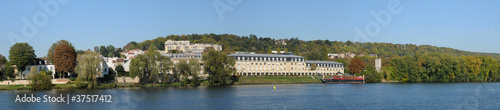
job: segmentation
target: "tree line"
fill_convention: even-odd
[[[405,82],[477,82],[500,81],[500,62],[492,57],[490,56],[455,56],[446,54],[436,53],[430,53],[428,54],[420,54],[413,56],[396,57],[391,59],[386,59],[390,61],[383,67],[383,74],[385,78]]]
[[[141,84],[147,84],[151,83],[156,84],[160,83],[165,84],[171,84],[176,83],[180,85],[193,85],[195,86],[200,85],[201,81],[199,74],[201,70],[201,66],[198,59],[181,60],[176,64],[173,63],[170,58],[162,55],[158,52],[156,46],[150,46],[148,51],[135,57],[131,60],[130,67],[130,76],[139,78]],[[209,75],[207,79],[210,85],[225,85],[232,84],[238,80],[233,74],[235,73],[234,66],[235,63],[234,58],[226,56],[227,54],[219,52],[213,49],[210,49],[205,52],[204,51],[202,59],[204,65],[203,69],[205,73]]]
[[[201,34],[179,35],[171,35],[164,37],[159,37],[151,40],[147,40],[140,42],[133,41],[126,44],[123,48],[123,50],[139,49],[146,50],[148,47],[153,46],[160,50],[164,50],[164,42],[168,40],[187,40],[193,43],[218,44],[222,46],[224,53],[233,53],[237,51],[263,53],[270,53],[271,50],[280,50],[294,53],[294,54],[303,56],[309,60],[329,60],[327,54],[328,53],[338,53],[342,52],[345,53],[352,52],[356,54],[376,54],[380,57],[394,57],[413,56],[419,54],[436,53],[447,54],[455,56],[490,56],[496,59],[500,59],[500,54],[490,53],[481,53],[465,51],[444,47],[439,47],[427,45],[403,44],[384,43],[358,42],[346,41],[314,40],[307,41],[296,38],[282,39],[287,44],[276,43],[274,38],[266,37],[258,37],[255,35],[241,36],[230,34]]]

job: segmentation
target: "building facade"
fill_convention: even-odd
[[[143,51],[139,49],[134,49],[132,50],[124,51],[120,54],[125,55],[126,59],[128,60],[133,58],[138,55],[143,54],[147,51]]]
[[[48,72],[49,71],[53,72],[52,73],[52,77],[55,78],[55,73],[56,75],[55,69],[55,65],[51,63],[51,61],[45,58],[36,58],[34,62],[32,64],[25,66],[25,68],[24,70],[18,78],[23,79],[27,78],[27,77],[29,74],[32,67],[34,67],[38,70],[36,71],[40,71],[44,70]]]
[[[164,56],[169,57],[173,65],[172,66],[179,63],[182,60],[186,60],[188,64],[190,60],[193,59],[197,61],[200,65],[200,73],[198,73],[199,76],[204,77],[208,76],[209,75],[205,74],[204,75],[203,66],[204,68],[202,58],[202,53],[180,53],[176,54],[161,54]],[[168,74],[172,74],[173,72],[171,69]]]
[[[235,66],[237,75],[248,76],[276,75],[299,75],[303,76],[318,75],[333,75],[339,73],[343,73],[344,69],[343,70],[344,65],[341,63],[330,61],[306,61],[304,57],[294,55],[290,53],[270,54],[248,54],[236,53],[228,55],[229,56],[235,58]],[[311,70],[311,65],[317,65],[316,70]]]
[[[212,44],[190,44],[190,42],[188,41],[177,41],[167,40],[165,43],[165,53],[169,53],[169,51],[174,50],[176,50],[181,53],[201,53],[206,49],[204,48],[211,47],[215,49],[215,50],[220,51],[222,50],[222,47],[220,45]]]

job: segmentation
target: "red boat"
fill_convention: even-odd
[[[325,78],[321,81],[324,83],[364,83],[364,76],[351,76],[335,75],[330,75],[330,77],[329,78]]]

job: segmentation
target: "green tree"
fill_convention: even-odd
[[[114,57],[116,52],[116,50],[114,46],[112,45],[110,45],[106,47],[106,48],[107,53],[106,51],[107,55],[106,53],[105,56],[110,57]]]
[[[0,71],[2,69],[7,62],[7,60],[4,56],[0,54]]]
[[[310,68],[311,71],[313,71],[317,69],[317,65],[313,63],[309,64],[311,65]]]
[[[60,77],[64,77],[65,75],[64,73],[74,72],[76,65],[77,62],[76,55],[75,51],[67,44],[61,44],[56,47],[52,57],[53,61],[52,62],[54,63],[56,71],[60,73],[61,73]]]
[[[366,71],[363,72],[363,73],[365,76],[365,81],[369,83],[378,83],[382,81],[380,80],[384,77],[382,75],[376,72],[375,67],[374,67],[371,65],[367,67]]]
[[[20,72],[24,71],[26,66],[34,62],[35,58],[36,58],[35,51],[32,46],[31,46],[27,43],[16,43],[11,47],[9,51],[9,55],[10,63],[17,66],[19,72],[20,70]]]
[[[153,83],[157,83],[161,78],[159,77],[161,73],[166,75],[169,71],[171,68],[172,62],[171,64],[170,58],[167,57],[160,54],[154,46],[151,46],[145,54],[138,55],[134,58],[131,60],[130,67],[130,76],[136,78],[134,77],[139,77],[140,79],[140,83],[142,84]]]
[[[100,55],[104,56],[108,56],[107,50],[105,46],[101,45],[103,46],[100,46],[99,52],[100,50]]]
[[[126,58],[126,56],[124,54],[120,54],[120,58]]]
[[[84,85],[79,87],[83,87],[87,86],[89,88],[94,88],[98,85],[97,78],[102,75],[101,59],[98,54],[92,51],[87,51],[86,53],[78,57],[78,66],[76,67],[76,71],[78,74],[77,80],[76,81],[77,85]]]
[[[196,85],[196,86],[200,85],[200,81],[198,76],[201,71],[201,66],[199,60],[192,58],[190,59],[188,64],[190,68],[190,73],[191,71],[190,76],[191,74],[192,78],[191,84]]]
[[[15,69],[16,68],[11,67],[10,63],[6,63],[8,64],[4,65],[4,68],[0,71],[2,71],[3,76],[5,76],[5,78],[13,78],[15,74],[14,75]],[[1,79],[3,79],[2,77]]]
[[[233,57],[228,57],[225,53],[221,53],[215,50],[212,49],[207,52],[203,54],[202,60],[204,61],[204,71],[209,74],[209,75],[208,79],[211,85],[222,85],[233,84],[233,83],[238,80],[231,80],[231,75],[234,75],[236,72],[234,68],[235,61]]]
[[[465,63],[467,69],[469,73],[472,73],[470,74],[469,75],[469,80],[472,81],[478,81],[481,79],[479,78],[478,77],[479,73],[480,75],[481,70],[481,66],[483,62],[478,57],[474,56],[469,56],[465,57],[466,62]]]
[[[189,61],[185,60],[180,60],[175,66],[174,71],[176,75],[177,79],[182,79],[182,80],[187,82],[188,84],[199,85],[199,81],[198,74],[200,72],[201,68],[199,61],[195,59],[190,59]],[[188,78],[191,77],[191,79]]]
[[[84,54],[86,52],[83,50],[77,50],[76,53],[78,55]]]
[[[115,67],[115,71],[117,72],[117,76],[124,76],[126,72],[125,71],[123,66],[121,65],[119,65]]]
[[[48,90],[52,88],[52,82],[50,76],[46,75],[44,74],[46,73],[40,73],[37,69],[38,68],[34,67],[35,66],[31,67],[29,76],[28,77],[29,81],[30,80],[29,86],[34,90]]]

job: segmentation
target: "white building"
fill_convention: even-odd
[[[132,49],[134,50],[125,51],[121,53],[121,54],[125,55],[127,60],[131,59],[138,55],[143,54],[147,51],[143,51],[139,49]]]
[[[102,57],[103,61],[106,62],[107,66],[108,64],[108,67],[116,71],[117,70],[115,70],[116,66],[121,65],[123,66],[125,63],[129,61],[130,60],[124,59],[126,58],[111,57]]]
[[[295,55],[291,53],[269,54],[245,54],[238,53],[234,54],[231,54],[227,56],[235,58],[235,67],[237,75],[249,76],[253,76],[258,75],[256,76],[269,75],[298,75],[302,76],[321,75],[331,75],[340,74],[344,73],[344,66],[342,63],[330,61],[306,61],[304,57]],[[312,68],[313,65],[316,65],[316,69],[314,71]]]
[[[213,44],[190,44],[190,42],[188,41],[177,41],[167,40],[165,43],[165,53],[169,53],[169,51],[174,50],[176,50],[181,53],[202,53],[207,47],[211,47],[216,50],[219,51],[223,50],[222,49],[221,45]]]
[[[382,59],[379,58],[375,59],[375,67],[377,72],[382,72],[381,69],[381,60]]]
[[[339,58],[339,54],[332,53],[328,53],[329,60],[330,59],[334,59]]]
[[[100,67],[102,74],[99,76],[97,76],[101,78],[104,77],[105,75],[109,75],[109,67],[105,61],[104,58],[106,57],[100,57],[102,61],[101,62]]]
[[[21,74],[21,76],[17,76],[21,79],[26,79],[29,74],[32,67],[34,67],[39,71],[45,70],[46,71],[51,71],[52,73],[52,77],[55,78],[55,73],[56,75],[55,69],[55,65],[52,64],[48,59],[44,58],[36,58],[34,62],[30,65],[26,66],[24,71]]]

